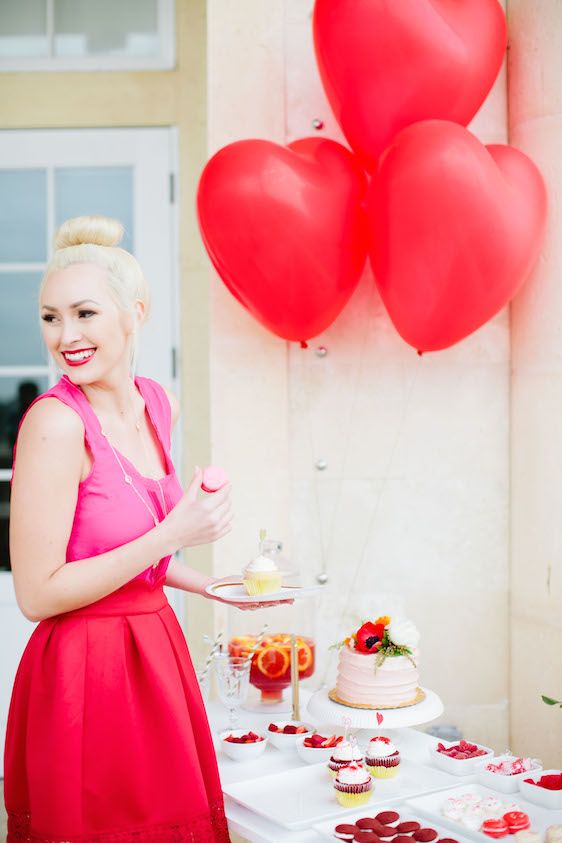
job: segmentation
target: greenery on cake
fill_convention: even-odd
[[[397,618],[393,622],[390,616],[380,616],[375,621],[365,620],[357,631],[343,640],[331,646],[330,649],[339,649],[344,646],[359,653],[376,654],[375,669],[381,666],[387,657],[407,657],[415,667],[414,652],[419,640],[419,632],[411,621]]]

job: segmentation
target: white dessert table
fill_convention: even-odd
[[[226,795],[225,806],[230,831],[239,835],[252,843],[319,843],[319,835],[313,830],[289,831],[237,803]],[[243,763],[233,761],[224,755],[217,740],[215,744],[222,785],[253,779],[268,774],[302,767],[303,763],[295,752],[278,750],[269,744],[263,755],[257,760]],[[420,763],[429,763],[428,749],[437,743],[436,738],[411,728],[392,730],[392,738],[404,756]],[[240,715],[240,728],[267,729],[269,722],[276,717],[267,710],[263,713],[241,710]],[[214,738],[219,730],[227,726],[227,712],[220,703],[211,701],[207,706],[209,720]],[[321,731],[324,724],[307,712],[307,704],[311,696],[301,687],[301,719],[311,722]],[[326,725],[327,730],[334,727]]]

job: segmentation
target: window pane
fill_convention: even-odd
[[[31,403],[35,397],[48,389],[48,379],[47,375],[31,377],[26,376],[14,377],[0,377],[0,468],[11,469],[13,448],[16,438],[19,422],[24,412]]]
[[[97,0],[96,4],[88,0],[54,0],[55,18],[55,55],[68,57],[101,55],[122,56],[157,56],[159,51],[157,0]]]
[[[48,365],[48,355],[41,338],[39,325],[38,302],[38,291],[41,273],[11,272],[0,272],[0,366],[25,365]]]
[[[0,570],[10,570],[9,543],[9,506],[10,486],[8,481],[0,481]]]
[[[48,55],[48,40],[46,32],[46,0],[20,0],[9,2],[5,0],[0,0],[0,57],[39,57]]]
[[[31,170],[5,169],[0,171],[0,263],[19,262],[41,262],[46,260],[47,224],[46,212],[47,208],[46,192],[47,188],[46,170]]]
[[[91,214],[98,214],[114,217],[122,222],[125,228],[125,235],[121,245],[129,251],[133,252],[133,167],[73,167],[56,169],[55,174],[55,192],[56,222],[57,226],[70,217]]]

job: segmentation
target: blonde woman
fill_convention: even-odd
[[[123,234],[120,223],[103,217],[80,217],[65,222],[56,236],[56,251],[46,271],[40,291],[40,314],[44,342],[63,376],[55,386],[35,400],[22,419],[14,456],[11,515],[11,555],[17,602],[28,619],[39,622],[25,650],[16,677],[9,714],[5,755],[5,790],[9,843],[75,843],[193,841],[229,841],[215,756],[207,719],[183,634],[163,591],[164,584],[203,594],[210,579],[170,559],[178,549],[218,540],[231,529],[230,486],[210,496],[200,493],[201,471],[197,469],[184,495],[170,457],[170,432],[179,412],[176,399],[152,379],[131,376],[138,334],[148,309],[148,287],[135,257],[117,246]]]

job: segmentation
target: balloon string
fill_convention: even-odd
[[[391,469],[411,403],[422,359],[418,355],[411,379],[399,422],[396,428],[396,434],[388,457],[383,476],[382,484],[369,520],[365,539],[352,576],[349,581],[349,586],[341,614],[338,621],[338,628],[334,636],[334,641],[339,641],[345,630],[346,617],[358,578],[362,570],[368,547],[370,543],[382,499],[386,490]],[[329,654],[319,687],[324,686],[329,672],[332,667],[336,652],[332,649]]]

